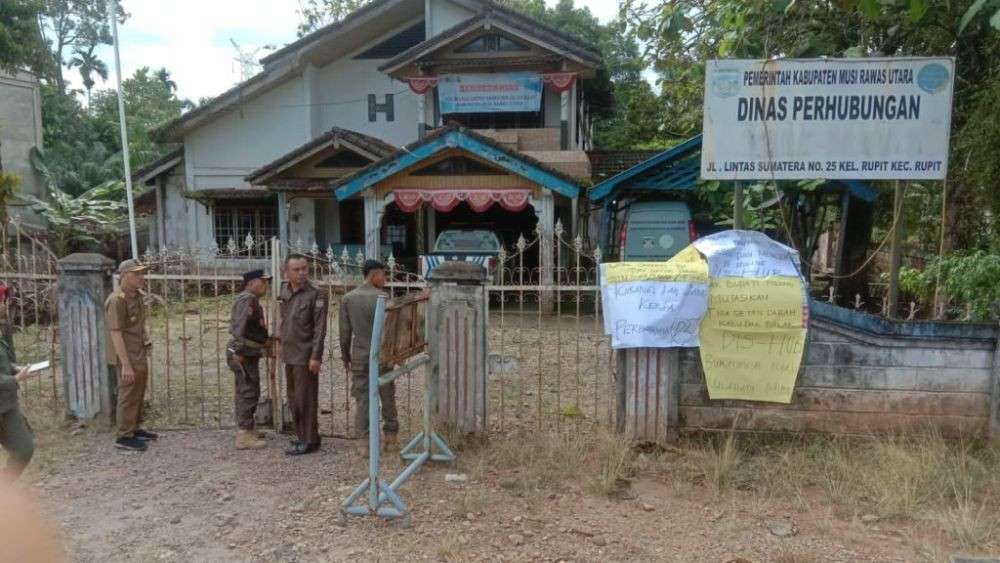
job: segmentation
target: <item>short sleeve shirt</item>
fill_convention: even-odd
[[[146,319],[146,312],[142,294],[138,291],[130,295],[120,290],[111,294],[105,303],[106,323],[109,331],[119,331],[122,336],[128,356],[134,370],[143,370],[146,366],[146,346],[147,336],[145,323]],[[109,340],[108,350],[109,362],[113,365],[119,365],[119,361]]]

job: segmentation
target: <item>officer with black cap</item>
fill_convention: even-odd
[[[227,346],[227,363],[235,377],[235,416],[239,430],[236,439],[236,449],[259,449],[267,446],[262,434],[256,432],[254,415],[260,396],[260,377],[259,364],[269,341],[266,323],[259,299],[267,294],[271,277],[262,270],[252,270],[243,275],[244,289],[237,297],[232,309],[230,325],[231,338]]]

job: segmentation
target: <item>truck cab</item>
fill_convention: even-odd
[[[632,203],[628,208],[626,219],[619,228],[619,260],[624,261],[657,261],[669,259],[685,248],[697,237],[689,207],[684,201],[644,201]]]

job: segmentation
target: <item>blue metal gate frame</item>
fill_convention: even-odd
[[[430,364],[432,358],[426,353],[418,354],[402,365],[383,375],[379,376],[381,344],[385,317],[386,298],[381,296],[377,300],[369,357],[369,475],[341,505],[341,514],[359,516],[375,515],[388,519],[405,517],[408,513],[407,507],[398,494],[398,489],[428,461],[451,462],[457,458],[433,428],[432,412],[436,391],[436,382],[431,374],[427,377],[424,392],[423,429],[402,450],[400,454],[402,459],[410,462],[392,482],[387,484],[380,476],[381,470],[381,438],[379,430],[381,411],[379,388],[405,375],[410,374],[419,367]],[[357,503],[363,496],[367,492],[365,503]]]

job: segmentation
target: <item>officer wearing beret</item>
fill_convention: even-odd
[[[145,277],[148,267],[137,260],[131,259],[122,262],[118,267],[119,289],[110,295],[105,303],[106,321],[110,337],[109,360],[117,376],[116,422],[117,428],[116,448],[133,451],[146,451],[148,442],[157,439],[158,435],[141,428],[143,420],[144,398],[148,380],[148,351],[151,345],[146,327],[146,310],[142,288],[145,283]]]
[[[262,435],[256,432],[254,415],[260,396],[260,375],[259,364],[268,343],[268,331],[260,300],[267,293],[271,277],[262,270],[252,270],[243,275],[244,288],[235,301],[231,312],[230,327],[231,338],[227,346],[227,363],[235,376],[235,416],[238,428],[236,439],[236,449],[260,449],[267,445]]]

